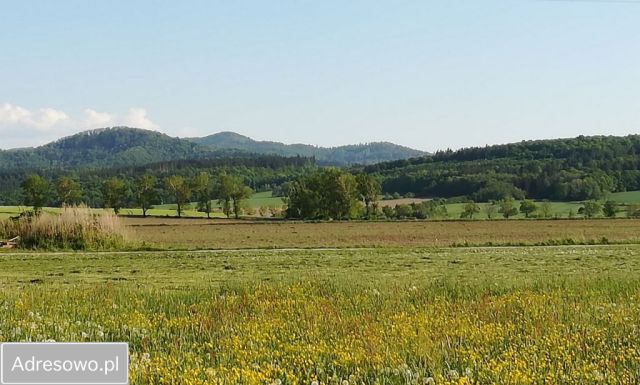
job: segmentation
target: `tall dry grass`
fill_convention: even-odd
[[[20,248],[41,249],[102,250],[107,249],[117,249],[126,246],[128,242],[128,236],[126,227],[115,214],[106,212],[96,213],[86,206],[65,206],[60,214],[44,213],[37,216],[24,216],[17,219],[7,220],[0,223],[0,236],[8,238],[20,236],[19,244]]]

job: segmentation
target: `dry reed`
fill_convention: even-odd
[[[41,249],[58,249],[91,250],[116,249],[124,247],[127,243],[127,232],[125,227],[116,215],[106,212],[96,213],[86,206],[68,206],[63,208],[60,214],[45,213],[35,216],[23,216],[19,218],[0,222],[0,236],[8,238],[18,236],[20,237],[19,244],[20,248]]]

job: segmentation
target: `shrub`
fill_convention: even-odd
[[[415,216],[412,214],[414,214],[413,210],[411,206],[407,204],[399,204],[395,206],[395,210],[397,218],[404,219],[406,219]]]
[[[20,236],[19,247],[23,248],[40,249],[100,250],[121,248],[127,245],[127,232],[119,218],[114,213],[93,213],[91,209],[85,206],[69,206],[63,208],[61,214],[43,213],[39,215],[29,215],[0,222],[0,237],[11,237]]]
[[[287,208],[269,207],[269,212],[272,218],[273,217],[281,217],[286,209]]]
[[[514,216],[518,214],[518,210],[513,199],[511,198],[509,199],[505,199],[498,202],[499,209],[498,211],[502,214],[504,218],[508,219],[512,216]]]
[[[602,210],[605,216],[609,218],[614,218],[620,210],[618,203],[614,201],[608,200],[610,201],[606,201],[602,207]]]
[[[586,201],[587,202],[584,202],[582,208],[581,206],[578,212],[578,213],[584,215],[585,218],[592,218],[599,214],[602,210],[602,206],[596,201]]]
[[[640,204],[631,204],[627,206],[627,215],[629,218],[640,219]]]
[[[382,208],[382,212],[386,219],[391,219],[396,218],[396,213],[393,207],[389,206],[383,206]]]

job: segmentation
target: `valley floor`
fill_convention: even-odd
[[[0,341],[128,341],[131,347],[131,384],[313,384],[470,384],[594,383],[637,384],[640,379],[640,245],[477,248],[397,248],[375,249],[80,253],[0,254]]]

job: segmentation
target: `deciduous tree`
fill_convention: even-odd
[[[609,218],[614,218],[620,210],[618,203],[614,201],[609,200],[604,203],[604,204],[602,209],[605,216]]]
[[[158,192],[156,189],[156,185],[157,181],[155,177],[147,174],[142,176],[136,180],[136,182],[134,186],[135,190],[135,196],[137,204],[142,208],[143,217],[147,217],[147,212],[152,206],[153,201],[157,198]]]
[[[189,185],[185,181],[183,177],[178,175],[173,175],[165,179],[165,185],[168,191],[174,199],[177,207],[177,213],[178,217],[182,216],[184,205],[189,202],[192,194]]]
[[[198,202],[198,210],[207,214],[207,217],[210,219],[212,210],[212,201],[214,198],[214,192],[215,190],[213,181],[209,173],[204,171],[197,174],[194,178],[192,183],[193,191],[195,195]]]
[[[381,192],[381,188],[380,184],[377,179],[372,176],[368,174],[361,173],[356,176],[357,187],[358,193],[365,206],[365,215],[368,220],[371,213],[370,208],[372,203],[376,202]]]
[[[232,211],[232,197],[234,192],[235,186],[235,182],[233,177],[224,173],[219,175],[218,180],[217,187],[214,195],[218,198],[218,202],[221,206],[224,214],[229,218],[230,218]]]
[[[524,213],[526,218],[528,218],[539,209],[535,202],[531,200],[525,199],[520,204],[520,212]]]
[[[244,201],[251,197],[252,193],[253,193],[252,189],[244,185],[240,180],[236,180],[235,186],[233,191],[231,195],[233,210],[235,218],[238,219],[240,215]]]
[[[475,214],[479,213],[481,209],[479,205],[473,201],[470,201],[464,205],[463,211],[460,216],[462,218],[472,219]]]
[[[117,215],[123,206],[128,194],[127,184],[121,179],[117,177],[113,177],[103,182],[103,202],[105,208],[112,208]]]
[[[509,218],[518,214],[518,210],[516,206],[515,205],[515,201],[511,198],[500,200],[498,205],[499,207],[499,211],[503,216],[505,219],[509,219]]]
[[[82,191],[79,184],[71,178],[66,176],[62,176],[57,179],[56,184],[56,189],[60,202],[63,206],[66,205],[71,205],[80,203],[82,196]]]
[[[547,218],[551,217],[552,213],[552,206],[550,202],[548,201],[544,201],[540,206],[539,210],[542,217]]]
[[[25,205],[32,206],[35,213],[37,214],[41,213],[42,209],[46,203],[50,200],[51,186],[49,182],[40,176],[34,174],[26,177],[22,184],[22,188],[23,192]]]
[[[493,218],[498,210],[498,208],[494,200],[488,204],[485,205],[484,208],[485,213],[488,219],[493,219]]]
[[[599,214],[602,210],[602,206],[596,201],[590,200],[592,201],[585,201],[582,206],[577,213],[581,214],[586,218],[592,218]]]

